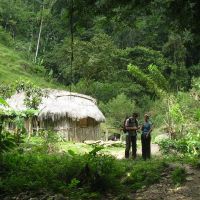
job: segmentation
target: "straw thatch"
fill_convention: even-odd
[[[75,121],[76,120],[78,120],[86,118],[91,118],[95,120],[97,122],[101,122],[105,121],[105,118],[101,111],[97,107],[95,99],[92,98],[88,96],[76,93],[72,93],[67,91],[55,90],[47,90],[43,91],[46,92],[47,96],[42,98],[42,102],[39,106],[39,114],[38,119],[42,121],[44,120],[51,119],[52,121],[56,121],[62,118],[68,117]],[[24,104],[24,100],[25,96],[23,92],[21,93],[17,93],[14,95],[9,99],[7,101],[11,108],[15,110],[22,111],[27,109],[25,105]]]
[[[76,93],[72,93],[67,91],[55,90],[51,90],[49,89],[44,91],[45,96],[43,97],[38,109],[39,111],[38,116],[26,118],[24,122],[24,126],[30,136],[35,131],[38,133],[39,130],[53,130],[57,132],[64,138],[71,141],[83,141],[87,139],[94,140],[101,138],[100,127],[100,122],[105,121],[105,118],[101,111],[97,107],[95,99],[88,96]],[[25,95],[22,91],[21,93],[17,93],[7,100],[10,107],[4,108],[9,110],[22,111],[27,110],[27,109],[24,103]],[[13,130],[15,127],[15,125],[9,124],[9,129]]]

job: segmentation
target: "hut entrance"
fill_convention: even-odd
[[[78,122],[78,126],[81,128],[85,128],[90,126],[94,127],[93,126],[97,125],[96,121],[92,118],[88,117],[89,118],[84,118],[79,120]]]

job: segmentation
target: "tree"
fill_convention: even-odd
[[[43,5],[41,5],[42,7],[41,13],[40,26],[38,36],[36,49],[34,61],[36,64],[39,49],[41,34],[43,26],[43,22],[44,18],[43,14],[44,12],[44,1],[40,3]]]
[[[76,83],[83,77],[88,80],[103,80],[103,81],[111,79],[113,74],[115,73],[115,68],[118,66],[115,66],[114,60],[117,54],[118,49],[116,47],[113,43],[111,39],[108,35],[100,33],[96,35],[89,41],[82,41],[75,38],[74,40],[73,55],[74,59],[73,64],[73,74],[71,74],[71,67],[70,63],[71,57],[71,50],[70,46],[71,42],[70,39],[66,39],[63,44],[56,46],[53,52],[50,53],[45,59],[45,64],[49,66],[49,68],[53,70],[55,76],[60,80],[66,81],[66,85],[71,83],[71,76],[75,77],[74,78],[74,83]],[[109,78],[109,74],[111,75]]]
[[[150,73],[146,73],[141,70],[136,66],[129,64],[128,66],[128,70],[136,79],[137,80],[142,84],[144,84],[148,91],[149,92],[158,96],[158,97],[162,95],[163,92],[166,92],[169,87],[168,83],[164,76],[162,74],[158,69],[157,66],[153,65],[148,66],[148,69]]]
[[[108,121],[109,122],[107,123],[116,128],[120,128],[123,124],[124,118],[131,115],[135,108],[135,102],[130,99],[125,95],[122,93],[123,94],[119,94],[116,98],[111,99],[107,104],[102,103],[101,101],[100,106],[100,107],[104,113]]]

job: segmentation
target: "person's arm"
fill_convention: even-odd
[[[130,119],[127,119],[125,124],[126,130],[138,130],[138,127],[129,127],[128,124],[128,120]]]
[[[144,127],[144,125],[141,126],[141,131],[143,131]]]
[[[129,130],[138,130],[140,128],[136,127],[129,127],[128,131]]]
[[[138,130],[140,128],[138,127],[126,127],[126,130]]]
[[[138,130],[138,128],[136,127],[126,127],[126,130]]]
[[[149,131],[146,136],[147,137],[149,137],[153,129],[153,125],[151,125],[151,127]]]
[[[141,125],[140,127],[138,120],[136,120],[137,122],[137,127],[136,125],[138,131],[139,130],[141,129]]]

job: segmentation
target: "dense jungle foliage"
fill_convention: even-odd
[[[199,54],[199,12],[200,2],[192,0],[188,1],[162,0],[142,1],[133,0],[127,1],[110,1],[98,0],[94,1],[88,0],[82,1],[76,0],[32,0],[28,1],[24,0],[2,0],[0,3],[0,39],[1,43],[15,49],[19,52],[27,59],[36,63],[35,67],[25,63],[21,66],[26,69],[31,70],[43,76],[48,80],[54,80],[67,86],[72,88],[72,90],[90,95],[94,97],[103,104],[105,104],[123,95],[130,101],[134,101],[138,107],[145,111],[149,110],[148,105],[149,100],[153,100],[161,95],[159,89],[163,89],[167,92],[187,91],[192,88],[192,80],[200,75],[199,64],[200,55]],[[127,65],[134,65],[134,71],[131,73],[127,71]],[[153,82],[157,83],[156,87]]]
[[[5,194],[27,191],[36,191],[42,188],[48,191],[61,193],[72,199],[101,199],[101,195],[115,194],[118,199],[129,199],[124,193],[137,190],[159,181],[162,175],[168,167],[168,162],[177,162],[192,163],[199,168],[200,146],[200,13],[200,1],[194,0],[68,0],[0,0],[0,7],[0,170],[0,193]],[[24,129],[23,120],[27,117],[35,117],[42,94],[40,87],[59,88],[89,95],[97,99],[98,105],[106,117],[106,123],[101,126],[102,133],[108,130],[112,133],[122,133],[121,129],[125,117],[130,115],[134,111],[140,113],[139,122],[143,120],[143,113],[149,113],[155,125],[152,137],[152,141],[159,144],[164,157],[146,162],[140,160],[133,165],[133,161],[117,160],[108,154],[103,154],[100,146],[75,148],[72,144],[62,140],[53,133],[43,132],[30,138]],[[29,108],[26,112],[4,112],[2,107],[7,105],[6,100],[10,95],[19,90],[27,94],[26,103]],[[175,185],[185,181],[185,170],[177,167],[174,172],[168,171]],[[4,127],[5,122],[9,123],[11,120],[16,126],[17,133],[13,135]],[[82,153],[79,148],[87,148]],[[163,138],[163,134],[168,135],[168,138]]]
[[[110,1],[98,0],[94,1],[88,0],[83,1],[63,0],[48,0],[40,1],[32,0],[28,1],[24,0],[1,0],[0,7],[1,42],[18,50],[23,52],[26,57],[44,66],[46,74],[56,80],[66,85],[73,84],[76,90],[90,94],[105,102],[121,93],[123,93],[130,98],[141,97],[145,95],[154,95],[154,90],[146,90],[146,86],[139,82],[127,72],[127,65],[132,64],[138,67],[142,72],[147,73],[148,66],[152,64],[157,66],[159,70],[168,81],[170,91],[187,90],[191,88],[191,78],[200,76],[199,67],[199,14],[198,9],[200,5],[199,1],[176,1],[172,0],[162,1],[157,0],[147,1],[139,1],[135,0],[129,1]],[[71,58],[71,30],[74,37],[72,78],[71,75],[70,62]],[[37,56],[35,56],[36,49],[40,27],[41,31],[39,46],[39,50]]]

